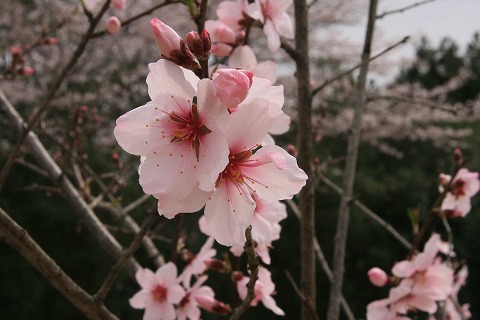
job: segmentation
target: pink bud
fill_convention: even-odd
[[[126,2],[126,0],[112,0],[112,3],[113,7],[120,10],[124,9]]]
[[[49,45],[53,45],[58,43],[58,38],[54,37],[50,37],[45,40],[45,44]]]
[[[223,43],[215,43],[217,44],[213,44],[211,48],[211,51],[215,56],[220,57],[228,57],[231,53],[233,51],[233,47],[230,45]]]
[[[460,165],[463,160],[463,156],[461,151],[460,148],[455,148],[454,151],[454,161]]]
[[[212,297],[199,295],[195,297],[195,299],[198,304],[198,306],[210,312],[216,313],[221,315],[225,315],[231,312],[231,307],[228,305],[221,302],[217,300]]]
[[[106,24],[106,29],[107,33],[111,34],[115,34],[119,32],[121,27],[121,23],[119,19],[117,17],[113,16],[111,17],[109,17]]]
[[[221,69],[216,71],[213,81],[217,91],[216,94],[220,101],[228,108],[236,108],[246,97],[253,81],[253,73],[247,70],[225,69]]]
[[[170,57],[171,52],[176,50],[181,51],[180,44],[182,40],[181,38],[173,29],[156,18],[153,18],[150,22],[155,41],[159,49],[161,54],[166,57]]]
[[[22,50],[19,46],[15,45],[16,46],[12,46],[10,49],[11,54],[15,56],[21,54]]]
[[[199,68],[199,64],[195,61],[195,57],[186,45],[184,40],[170,27],[154,17],[150,22],[155,41],[163,57],[185,68],[192,70]]]
[[[378,287],[384,287],[388,280],[388,276],[387,275],[382,269],[375,267],[369,270],[367,274],[368,274],[369,279],[372,284]]]
[[[26,66],[24,67],[20,70],[20,74],[24,75],[25,76],[30,76],[34,74],[35,72],[35,70],[31,67]]]

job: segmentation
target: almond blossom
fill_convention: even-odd
[[[465,217],[469,212],[471,208],[470,198],[474,196],[480,189],[479,172],[469,172],[467,168],[462,168],[457,173],[450,184],[452,189],[446,194],[441,206],[441,210],[446,213],[450,217]],[[444,175],[443,177],[445,180],[448,176]]]
[[[229,115],[227,109],[216,96],[216,90],[212,80],[206,79],[200,80],[190,71],[185,70],[164,59],[149,65],[150,72],[147,77],[148,92],[152,101],[125,114],[118,118],[114,133],[119,144],[127,152],[145,157],[139,172],[141,184],[145,193],[154,195],[159,201],[159,213],[170,218],[180,212],[194,212],[200,210],[208,197],[208,192],[214,189],[218,175],[228,163],[229,150],[224,133]]]
[[[271,107],[271,104],[262,99],[255,99],[237,109],[229,118],[229,127],[225,132],[230,152],[228,164],[218,176],[215,189],[205,207],[205,215],[207,224],[212,234],[219,243],[225,245],[242,244],[246,241],[244,231],[251,223],[255,207],[255,202],[251,196],[251,192],[255,193],[259,198],[273,201],[291,198],[304,186],[308,177],[298,166],[295,158],[279,147],[274,145],[266,146],[256,150],[275,118],[281,111],[275,106]]]
[[[182,273],[179,278],[183,283],[183,287],[189,287],[192,275],[197,275],[201,274],[205,271],[207,267],[205,263],[216,255],[216,250],[212,248],[213,246],[214,238],[210,237],[205,243],[200,250],[196,255],[190,258],[190,260]]]
[[[207,299],[214,297],[214,291],[210,287],[201,285],[209,278],[207,276],[199,277],[193,286],[188,288],[185,295],[178,305],[177,312],[177,320],[184,320],[188,319],[192,320],[196,320],[200,319],[201,312],[199,308],[199,304],[196,299],[208,298]]]
[[[178,284],[177,273],[177,268],[173,263],[169,262],[160,268],[154,273],[148,269],[139,269],[135,276],[142,289],[129,300],[130,305],[134,308],[139,309],[145,309],[143,320],[171,320],[176,319],[176,314],[174,305],[180,302],[185,295],[185,290]]]
[[[275,292],[275,285],[271,279],[271,274],[266,268],[260,267],[258,275],[258,279],[255,283],[254,294],[255,292],[255,297],[249,305],[254,307],[257,306],[258,302],[261,301],[265,307],[273,311],[277,315],[281,316],[285,315],[284,311],[278,307],[275,301],[272,296]],[[236,284],[238,293],[241,299],[245,299],[247,295],[247,284],[250,278],[243,276]]]
[[[233,68],[239,68],[251,71],[257,77],[264,78],[270,80],[272,84],[276,81],[277,75],[276,76],[277,69],[277,65],[273,61],[269,60],[258,63],[255,55],[251,47],[247,45],[243,45],[235,48],[231,54],[228,61],[228,67]]]
[[[247,10],[250,17],[259,20],[264,24],[263,29],[264,32],[267,37],[267,43],[269,48],[272,52],[276,52],[280,46],[280,36],[290,39],[294,38],[292,22],[285,11],[292,5],[293,0],[256,0],[255,2],[249,5]]]

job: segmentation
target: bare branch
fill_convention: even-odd
[[[333,278],[333,274],[318,241],[316,236],[314,240],[314,245],[317,258],[329,281],[332,282]],[[349,320],[355,320],[355,317],[352,311],[343,295],[342,294],[341,300],[341,304],[344,311],[346,315]],[[294,201],[290,199],[287,199],[286,202],[292,210],[297,218],[300,220],[301,218],[301,214],[300,210]]]
[[[68,300],[89,319],[104,319],[113,320],[118,318],[114,315],[102,304],[95,303],[94,299],[67,275],[42,249],[30,236],[25,229],[20,226],[0,207],[0,234],[6,241],[11,246],[23,256],[37,271]]]
[[[14,164],[21,146],[30,131],[36,126],[43,115],[48,110],[51,101],[54,97],[65,79],[78,61],[81,56],[84,52],[87,45],[97,25],[105,12],[106,12],[110,5],[110,0],[106,0],[104,4],[98,13],[90,23],[88,30],[87,30],[72,56],[55,80],[54,83],[44,98],[40,106],[29,119],[31,121],[27,124],[23,121],[21,124],[21,133],[19,138],[0,174],[0,193],[6,180],[6,179]]]
[[[128,260],[138,249],[141,243],[144,236],[145,236],[157,217],[156,211],[151,211],[144,220],[142,226],[140,230],[136,235],[133,241],[113,267],[100,288],[94,296],[95,301],[102,304],[105,299],[116,279],[126,264]]]
[[[368,64],[373,61],[382,56],[388,52],[392,50],[398,46],[405,43],[409,40],[409,36],[406,36],[401,40],[385,49],[379,53],[363,61],[351,68],[325,81],[319,86],[312,90],[312,97],[313,97],[327,86],[333,82],[345,76],[350,74],[357,69],[360,68],[366,64]]]
[[[46,170],[50,179],[61,187],[65,197],[75,211],[82,219],[91,233],[105,250],[116,259],[122,255],[123,248],[105,227],[95,214],[60,168],[56,163],[33,131],[27,133],[25,139],[36,159],[44,170]],[[25,125],[23,119],[6,97],[0,88],[0,99],[3,103],[0,105],[10,119],[13,126],[17,131],[21,132]],[[138,263],[132,258],[128,262],[127,269],[132,277],[139,267]]]
[[[292,286],[297,295],[299,296],[305,306],[310,310],[312,318],[316,320],[320,320],[312,305],[311,301],[306,298],[303,294],[300,289],[296,284],[292,276],[291,275],[288,270],[284,270],[285,275]]]
[[[427,4],[437,0],[425,0],[403,7],[404,8],[395,9],[390,11],[386,11],[376,16],[376,19],[381,19],[385,17],[386,16],[393,14],[402,13],[406,11],[414,8],[419,6]]]
[[[397,240],[407,249],[411,248],[412,244],[407,240],[387,222],[384,220],[361,202],[356,199],[352,203],[356,206],[369,217],[371,218],[383,227]],[[319,172],[318,175],[319,179],[334,190],[339,194],[343,194],[343,189]]]
[[[246,298],[243,301],[234,311],[229,320],[237,320],[250,308],[250,304],[255,297],[255,284],[258,278],[259,269],[260,265],[257,255],[255,251],[255,243],[252,238],[251,225],[245,231],[246,240],[244,250],[247,256],[247,260],[248,268],[250,272],[250,276],[247,285],[247,289],[248,289]]]
[[[333,278],[327,315],[327,320],[334,320],[339,319],[341,295],[343,283],[345,264],[345,252],[347,239],[349,219],[353,188],[355,178],[357,158],[361,132],[361,123],[363,111],[365,105],[366,89],[366,84],[371,48],[373,37],[378,0],[370,0],[369,13],[367,28],[361,59],[363,63],[361,67],[357,85],[357,94],[354,112],[354,116],[351,127],[348,142],[346,162],[345,167],[342,185],[344,191],[341,197],[334,243],[333,272]]]
[[[377,100],[386,100],[409,103],[413,105],[416,104],[422,104],[427,106],[433,109],[436,109],[451,113],[451,114],[456,115],[459,113],[453,108],[449,108],[442,105],[429,100],[420,99],[415,97],[409,98],[411,97],[405,97],[393,95],[377,95],[373,96],[367,96],[367,103]]]

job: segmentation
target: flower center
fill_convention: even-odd
[[[465,181],[461,179],[459,179],[455,181],[452,188],[453,188],[452,193],[455,197],[464,196],[465,194]]]
[[[152,295],[155,301],[159,302],[163,302],[166,300],[167,292],[167,288],[161,285],[157,285],[152,291]]]

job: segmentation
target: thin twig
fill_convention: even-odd
[[[105,227],[82,197],[78,191],[53,159],[42,143],[34,132],[30,130],[25,139],[38,163],[48,174],[51,181],[58,184],[62,189],[66,199],[81,218],[91,233],[105,250],[116,259],[122,255],[123,248]],[[23,119],[0,89],[0,99],[3,103],[0,106],[9,118],[15,130],[22,133],[22,128],[24,128],[25,124]],[[140,265],[132,258],[130,258],[127,267],[130,275],[133,276]]]
[[[124,21],[121,21],[121,26],[124,27],[133,22],[143,17],[152,13],[156,10],[165,6],[176,3],[180,3],[183,1],[179,0],[168,0],[164,2],[154,6],[134,16],[129,18]],[[97,38],[105,35],[108,33],[105,31],[98,31],[100,32],[96,32],[90,37],[93,38]]]
[[[314,240],[314,245],[317,258],[329,281],[332,282],[333,278],[333,274],[318,241],[316,236]],[[355,320],[355,317],[352,311],[343,295],[342,294],[341,300],[341,304],[346,316],[348,320]],[[294,201],[290,199],[287,199],[286,202],[292,210],[297,218],[300,220],[301,215],[300,210]]]
[[[409,40],[409,36],[403,37],[403,39],[388,47],[379,53],[365,60],[363,60],[358,64],[351,68],[345,71],[340,73],[329,79],[325,81],[319,86],[312,90],[312,97],[314,96],[322,90],[331,83],[345,76],[350,74],[357,69],[375,60],[400,45],[405,43]]]
[[[126,214],[127,214],[135,209],[141,205],[146,201],[152,198],[152,196],[148,194],[144,194],[136,200],[132,202],[123,208],[123,213]]]
[[[414,98],[392,95],[377,95],[373,96],[367,96],[367,103],[377,100],[388,100],[400,102],[404,102],[413,105],[418,104],[422,104],[432,108],[432,109],[436,109],[451,113],[451,114],[456,115],[458,114],[457,110],[453,108],[448,108],[442,105],[429,100],[425,100],[413,97]]]
[[[320,320],[317,314],[313,308],[311,303],[310,300],[305,297],[298,286],[296,284],[293,278],[289,272],[288,270],[284,270],[285,275],[287,279],[292,286],[294,290],[299,297],[302,301],[305,306],[310,310],[311,316],[311,317],[316,320]]]
[[[376,19],[381,19],[388,15],[400,13],[402,13],[410,9],[412,9],[419,6],[427,4],[437,0],[424,0],[404,7],[402,8],[386,11],[376,16]]]
[[[46,254],[43,250],[30,236],[25,229],[20,226],[0,207],[0,234],[6,241],[11,246],[17,251],[37,270],[41,273],[49,283],[53,286],[68,300],[89,319],[99,319],[118,320],[118,318],[113,314],[102,304],[96,304],[93,298],[68,276],[56,263],[51,257]]]
[[[99,12],[91,22],[87,31],[84,35],[80,43],[77,47],[71,58],[62,70],[59,75],[55,80],[53,85],[45,97],[37,110],[32,115],[28,124],[24,122],[22,124],[20,136],[0,174],[0,194],[6,179],[9,174],[18,155],[20,148],[29,132],[33,130],[43,115],[48,109],[50,107],[50,103],[60,88],[62,83],[78,61],[81,56],[84,52],[89,41],[97,25],[105,12],[106,12],[110,5],[110,0],[106,0]]]
[[[354,111],[354,115],[351,126],[348,141],[347,154],[342,184],[343,193],[341,197],[334,243],[333,266],[333,279],[330,294],[327,316],[327,320],[339,320],[342,287],[343,285],[345,265],[345,255],[347,240],[350,212],[352,201],[353,186],[355,179],[357,159],[361,133],[361,124],[366,94],[366,83],[369,65],[372,41],[373,37],[378,0],[370,0],[367,28],[365,36],[363,51],[361,57],[362,64],[359,75],[357,85],[357,93]]]
[[[296,61],[299,57],[299,56],[295,48],[291,46],[289,42],[287,42],[282,36],[281,41],[281,48],[283,48],[292,59],[292,60]]]
[[[136,235],[130,246],[126,249],[124,253],[112,268],[110,272],[104,281],[102,285],[94,296],[95,301],[102,304],[105,299],[116,279],[126,264],[128,260],[139,248],[143,238],[145,236],[157,217],[156,211],[151,211],[147,216],[143,222],[140,231]]]
[[[412,244],[407,240],[387,222],[361,202],[356,199],[352,203],[356,206],[369,217],[371,218],[383,227],[397,240],[407,249],[411,248]],[[317,173],[319,179],[339,194],[343,194],[343,189],[321,173]]]
[[[255,243],[252,238],[251,225],[245,231],[246,240],[244,250],[247,256],[247,263],[250,274],[249,280],[247,284],[247,295],[241,304],[235,309],[230,318],[230,320],[237,320],[250,308],[250,304],[255,297],[255,284],[258,278],[259,269],[260,265],[257,255],[255,251]]]

